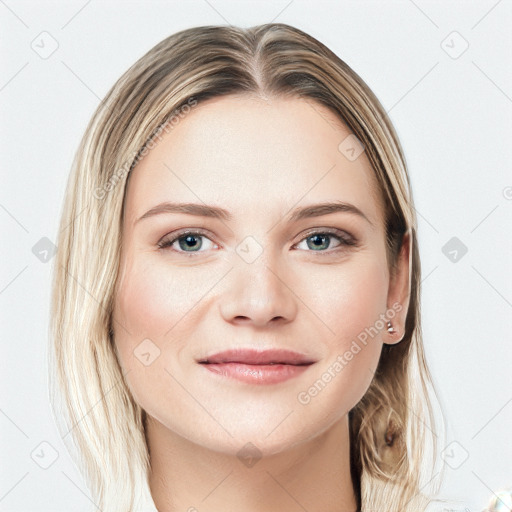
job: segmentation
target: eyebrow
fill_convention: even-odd
[[[179,213],[212,218],[228,221],[232,219],[231,213],[223,208],[204,204],[187,203],[163,202],[150,209],[135,221],[134,225],[144,219],[155,216],[160,214]],[[287,220],[290,223],[296,222],[302,219],[316,217],[339,212],[344,212],[356,215],[364,219],[373,226],[373,224],[361,210],[352,204],[339,201],[340,202],[331,202],[321,203],[295,209],[288,215]]]

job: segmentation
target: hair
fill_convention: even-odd
[[[126,187],[131,171],[164,131],[168,132],[198,104],[210,98],[239,94],[255,95],[264,98],[297,98],[316,101],[337,115],[363,145],[375,175],[385,207],[386,244],[389,269],[393,273],[405,234],[409,233],[412,246],[410,257],[410,298],[402,342],[384,346],[374,378],[361,401],[349,412],[351,471],[360,511],[421,511],[431,501],[423,487],[431,481],[437,452],[433,401],[435,392],[425,359],[420,321],[420,268],[415,211],[404,155],[398,137],[382,105],[366,83],[339,57],[313,37],[296,28],[279,22],[244,29],[231,26],[203,26],[182,30],[161,41],[130,67],[112,87],[91,118],[74,158],[62,210],[54,268],[50,328],[50,396],[59,428],[100,510],[136,511],[139,498],[148,492],[150,463],[145,435],[145,412],[135,401],[125,381],[114,342],[112,318],[121,249]]]

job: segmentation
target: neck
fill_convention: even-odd
[[[255,464],[245,465],[237,456],[213,451],[193,443],[171,431],[156,420],[147,416],[146,436],[150,452],[151,470],[149,479],[152,498],[159,512],[189,511],[194,512],[218,512],[232,509],[241,512],[321,511],[326,512],[356,512],[357,504],[350,472],[350,449],[348,420],[346,416],[316,438],[304,442],[284,452],[259,459]]]

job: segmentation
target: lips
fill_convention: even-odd
[[[251,349],[237,349],[220,352],[198,361],[205,369],[217,376],[224,378],[233,379],[248,384],[276,384],[300,375],[316,362],[303,354],[287,350],[274,350],[258,351]]]
[[[266,365],[279,364],[299,366],[313,364],[314,360],[302,354],[293,351],[280,349],[276,350],[271,350],[259,351],[251,349],[236,349],[219,352],[197,362],[203,364],[240,363],[250,365]]]

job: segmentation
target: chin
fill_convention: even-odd
[[[221,439],[208,438],[201,444],[207,449],[227,455],[236,457],[243,462],[247,458],[266,458],[283,453],[306,441],[299,433],[289,433],[272,439],[268,438],[260,432],[253,433],[249,431],[238,436],[231,438],[227,436]]]

